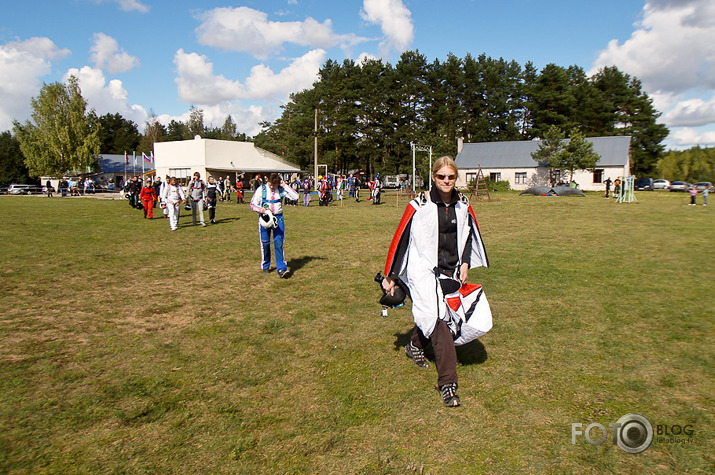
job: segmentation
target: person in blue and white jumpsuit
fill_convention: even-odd
[[[264,273],[269,273],[271,259],[270,244],[272,231],[277,273],[282,278],[286,278],[290,272],[286,262],[283,249],[285,234],[285,227],[282,206],[283,197],[296,201],[299,197],[298,193],[285,183],[277,173],[273,173],[265,184],[260,185],[256,190],[250,203],[251,210],[263,215],[268,209],[276,218],[277,225],[272,228],[265,228],[258,224],[262,249],[261,267]]]

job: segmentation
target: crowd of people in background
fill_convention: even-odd
[[[256,174],[248,179],[245,174],[238,175],[233,183],[228,176],[215,178],[212,174],[205,181],[197,171],[190,178],[179,179],[166,176],[164,180],[159,176],[153,180],[149,177],[134,176],[119,184],[122,199],[127,199],[130,206],[143,211],[145,219],[154,219],[154,210],[159,206],[162,211],[162,217],[170,220],[170,226],[172,230],[177,228],[182,204],[186,212],[191,210],[191,218],[194,225],[208,226],[203,212],[208,211],[208,222],[216,224],[217,203],[223,202],[230,203],[235,192],[235,204],[245,204],[245,190],[251,190],[254,194],[268,182],[269,177]],[[374,179],[363,183],[357,175],[319,175],[314,183],[309,176],[302,178],[296,173],[289,176],[285,175],[281,176],[282,184],[291,190],[282,197],[285,206],[299,206],[301,191],[303,195],[302,205],[306,207],[311,205],[313,193],[317,195],[319,206],[328,206],[335,200],[340,201],[353,197],[356,202],[360,202],[360,189],[364,186],[370,190],[368,200],[375,204],[381,204],[381,194],[383,186],[378,173]]]
[[[47,180],[45,184],[47,196],[52,197],[54,192],[58,191],[61,197],[72,196],[82,196],[95,193],[97,190],[97,183],[90,177],[81,177],[79,178],[64,178],[60,179],[56,191],[52,184],[51,180]]]

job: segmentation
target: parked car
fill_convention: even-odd
[[[30,194],[38,194],[42,193],[42,187],[37,185],[17,184],[11,184],[8,189],[8,193],[13,195]]]
[[[385,188],[398,188],[400,184],[400,177],[397,175],[387,175],[385,178],[383,183]]]
[[[672,181],[670,185],[669,189],[671,192],[678,191],[687,192],[691,186],[687,183],[682,181]]]
[[[651,191],[654,189],[653,184],[653,179],[651,178],[640,178],[638,179],[637,179],[634,186],[635,186],[635,190],[646,190]]]
[[[653,189],[656,190],[665,190],[669,189],[671,183],[667,180],[663,179],[657,179],[653,181]]]
[[[710,192],[714,191],[713,186],[711,182],[699,182],[694,185],[698,192],[701,192],[706,189]]]

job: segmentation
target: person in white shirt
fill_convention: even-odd
[[[275,225],[271,227],[264,227],[259,224],[259,228],[262,251],[262,258],[261,267],[264,273],[269,273],[271,258],[270,248],[271,232],[273,233],[273,240],[277,272],[280,278],[287,278],[290,271],[286,262],[283,249],[285,233],[285,227],[282,206],[282,201],[284,196],[291,200],[296,200],[300,197],[297,192],[285,184],[277,173],[272,173],[267,183],[263,184],[257,188],[250,203],[251,209],[261,215],[267,214],[268,210],[275,218]]]
[[[177,185],[176,178],[172,177],[170,180],[169,184],[165,185],[163,189],[161,198],[166,205],[168,211],[170,227],[172,231],[177,229],[181,203],[185,202],[185,196],[181,187]]]

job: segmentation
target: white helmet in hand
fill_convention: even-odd
[[[265,209],[263,214],[259,215],[259,222],[261,226],[268,229],[273,228],[277,226],[277,219],[272,213],[269,209]]]

